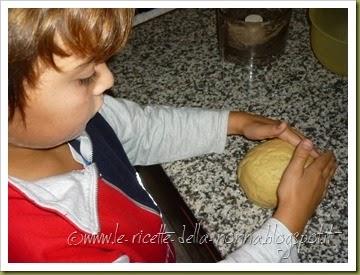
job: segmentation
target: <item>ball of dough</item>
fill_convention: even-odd
[[[293,145],[279,139],[272,139],[272,140],[264,142],[249,151],[243,160],[239,163],[238,170],[238,180],[248,199],[260,207],[269,208],[273,208],[277,206],[277,189],[284,170],[286,169],[295,149]],[[311,156],[305,166],[309,165],[312,161]]]

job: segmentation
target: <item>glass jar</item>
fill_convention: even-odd
[[[242,64],[244,63],[259,64],[266,64],[272,61],[274,57],[278,56],[284,51],[291,14],[291,9],[279,9],[275,8],[269,9],[247,8],[249,9],[217,9],[217,29],[220,54],[225,61]]]

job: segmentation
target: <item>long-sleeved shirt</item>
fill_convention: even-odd
[[[132,165],[150,165],[182,159],[209,153],[223,153],[225,146],[227,133],[228,111],[218,110],[207,110],[196,108],[173,108],[161,106],[148,106],[144,108],[133,102],[123,99],[115,99],[106,95],[100,113],[110,125],[119,139]],[[271,218],[254,232],[244,245],[228,255],[222,262],[295,262],[299,261],[295,245],[296,241],[287,228],[278,220]],[[36,184],[29,184],[19,179],[10,177],[8,181],[34,201],[44,201],[49,193],[59,192],[56,187],[60,181],[66,182],[70,191],[72,185],[81,183],[83,190],[87,189],[86,185],[90,185],[89,180],[92,169],[92,146],[90,138],[85,133],[78,138],[80,142],[80,154],[70,147],[74,159],[83,164],[89,172],[64,175],[64,178],[58,177],[46,180],[46,184],[40,185],[44,182],[43,178]],[[71,210],[71,206],[68,206],[66,215],[73,223],[86,232],[97,233],[99,229],[96,213],[87,213],[78,209]],[[120,255],[115,261],[120,262],[129,261],[128,255]],[[80,195],[73,194],[73,199],[84,197]],[[92,212],[96,211],[96,206],[89,206]],[[38,190],[39,186],[47,191],[42,193]]]

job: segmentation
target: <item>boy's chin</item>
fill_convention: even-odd
[[[29,142],[25,141],[13,140],[9,139],[9,144],[13,146],[26,149],[45,150],[55,148],[65,144],[69,142],[70,141],[75,139],[81,135],[81,131],[80,133],[73,134],[68,136],[61,139],[55,140],[50,141],[50,140],[39,142]]]

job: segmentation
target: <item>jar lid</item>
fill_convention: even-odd
[[[251,14],[247,16],[246,15],[245,22],[250,22],[254,23],[263,22],[263,17],[257,14]]]

